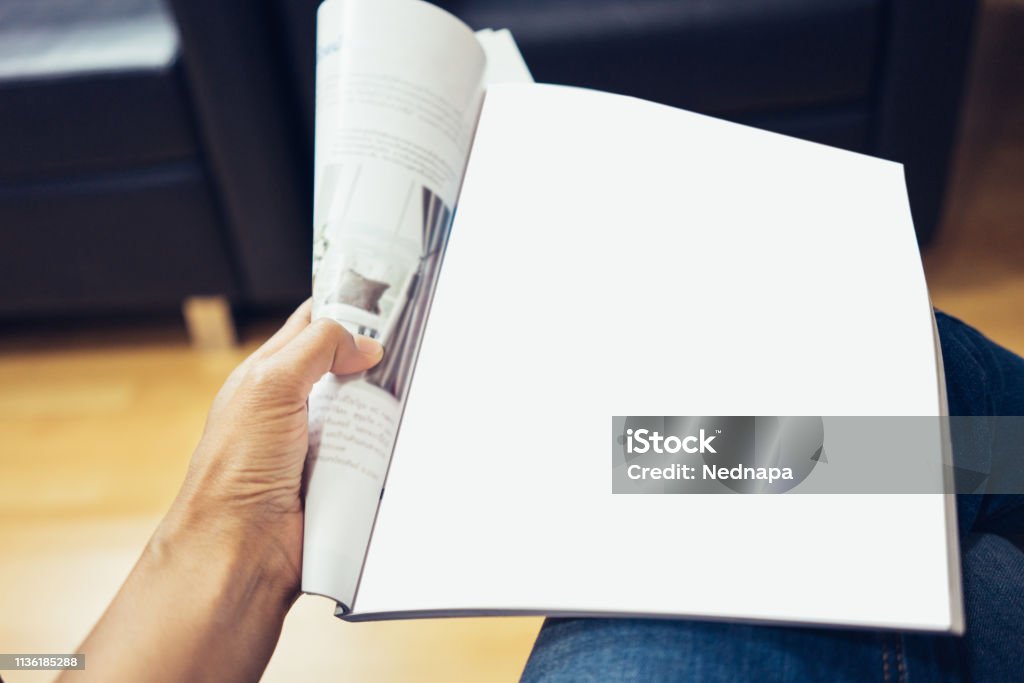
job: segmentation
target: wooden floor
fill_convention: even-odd
[[[236,352],[193,353],[179,329],[149,327],[142,340],[104,341],[92,333],[87,340],[64,340],[51,333],[4,340],[0,357],[0,545],[0,652],[72,652],[118,587],[178,487],[210,401],[226,374],[266,333],[265,325]],[[536,619],[458,620],[350,625],[333,618],[330,601],[305,596],[290,616],[278,652],[268,671],[266,681],[341,680],[335,669],[344,661],[353,681],[453,681],[470,672],[472,680],[513,680],[519,673],[539,624]],[[3,677],[9,681],[50,679],[46,674]]]
[[[982,21],[969,95],[963,118],[961,140],[952,177],[944,227],[937,242],[925,254],[926,272],[935,305],[968,321],[1005,346],[1024,355],[1024,50],[1019,49],[1024,37],[1024,4],[1010,0],[990,0]]]
[[[210,400],[228,371],[274,326],[270,321],[244,331],[242,348],[228,352],[195,352],[187,345],[181,325],[77,326],[5,329],[0,344],[0,652],[72,652],[116,590],[178,486]],[[937,246],[926,254],[926,269],[936,305],[969,321],[1007,346],[1024,353],[1024,108],[1021,65],[1008,58],[1013,36],[1024,37],[1019,12],[1014,20],[987,21],[967,115],[947,223]],[[509,681],[518,675],[540,623],[535,619],[481,619],[348,625],[333,618],[329,601],[306,596],[293,611],[265,680],[438,681]],[[3,675],[9,681],[51,680],[51,673]]]

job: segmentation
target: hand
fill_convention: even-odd
[[[192,459],[184,485],[165,523],[174,534],[180,525],[194,532],[203,528],[231,546],[244,543],[249,560],[260,562],[269,587],[286,595],[297,593],[301,574],[302,521],[301,483],[308,442],[307,399],[314,383],[329,371],[341,375],[364,371],[379,362],[384,351],[377,341],[364,337],[354,337],[338,324],[326,318],[310,323],[311,301],[304,303],[275,335],[233,371],[213,402],[202,437]]]
[[[66,672],[60,680],[135,681],[246,681],[259,679],[274,649],[285,616],[299,591],[303,520],[300,494],[307,444],[307,399],[314,384],[326,373],[347,374],[363,371],[378,363],[384,351],[376,340],[353,336],[331,320],[310,321],[311,302],[304,303],[283,327],[232,373],[216,397],[181,491],[112,604],[81,647],[89,663],[85,671]]]

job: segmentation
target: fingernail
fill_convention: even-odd
[[[378,358],[382,356],[384,349],[380,342],[374,339],[360,335],[354,337],[357,350],[364,355],[373,358]]]

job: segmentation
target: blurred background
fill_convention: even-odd
[[[0,652],[72,652],[116,591],[178,487],[213,395],[231,368],[266,337],[309,292],[315,0],[0,0]],[[475,27],[511,28],[536,79],[629,94],[904,163],[933,302],[1021,354],[1024,350],[1024,3],[1019,0],[516,0],[449,0],[438,3]],[[330,602],[306,596],[292,613],[264,680],[513,680],[521,669],[540,620],[513,618],[347,625],[333,618]],[[4,676],[12,681],[53,679],[40,673]]]

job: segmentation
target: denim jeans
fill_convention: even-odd
[[[523,673],[523,681],[569,682],[608,681],[801,681],[945,681],[1024,681],[1024,552],[1011,540],[1024,533],[1024,496],[963,495],[958,500],[967,629],[963,637],[906,633],[775,627],[727,623],[630,619],[547,619]],[[974,329],[952,317],[937,313],[951,415],[1024,415],[1024,360],[991,342]],[[970,468],[990,468],[992,433],[954,434],[954,456],[960,465],[960,453],[970,453]]]

